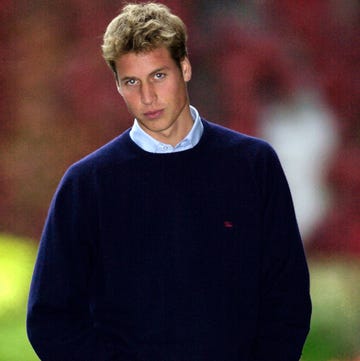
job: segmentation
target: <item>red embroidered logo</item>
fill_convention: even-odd
[[[233,223],[230,221],[224,221],[223,225],[224,225],[225,228],[233,228]]]

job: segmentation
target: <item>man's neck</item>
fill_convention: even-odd
[[[188,106],[184,110],[179,119],[173,123],[167,128],[159,131],[153,131],[145,127],[139,121],[139,126],[149,135],[158,141],[163,143],[172,145],[174,147],[183,140],[190,131],[194,123],[194,121],[191,115],[190,107]]]

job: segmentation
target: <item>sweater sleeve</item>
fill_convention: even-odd
[[[90,310],[91,306],[91,282],[95,250],[96,224],[95,216],[96,208],[93,193],[88,180],[82,181],[78,171],[71,167],[60,183],[52,201],[40,243],[39,249],[32,280],[28,304],[27,329],[29,340],[40,359],[45,361],[70,360],[86,361],[95,360],[113,360],[114,355],[98,333],[92,321]]]
[[[311,311],[311,305],[309,289],[309,275],[302,242],[299,232],[291,196],[287,182],[276,153],[268,146],[267,151],[263,154],[258,172],[262,173],[260,177],[262,181],[261,188],[263,203],[263,243],[261,289],[261,295],[257,343],[255,349],[254,361],[266,361],[270,360],[285,361],[296,361],[300,359],[303,346],[309,330]]]

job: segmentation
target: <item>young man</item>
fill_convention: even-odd
[[[298,361],[308,331],[311,310],[307,266],[287,183],[277,157],[271,147],[263,141],[220,127],[201,118],[195,108],[189,105],[187,83],[191,77],[191,68],[186,49],[185,25],[162,4],[128,4],[108,27],[104,36],[103,51],[104,57],[114,73],[118,90],[135,120],[133,126],[111,142],[70,167],[64,176],[53,199],[42,237],[30,292],[27,324],[29,338],[41,360],[198,361]]]

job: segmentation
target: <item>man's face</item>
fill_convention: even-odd
[[[161,47],[148,52],[138,54],[131,52],[121,56],[116,62],[116,66],[119,78],[118,89],[124,100],[130,112],[138,121],[140,126],[148,133],[156,139],[163,141],[167,139],[170,144],[172,140],[177,140],[177,135],[185,136],[192,126],[192,121],[189,109],[189,104],[186,83],[191,77],[191,65],[186,57],[181,63],[181,70],[177,65],[166,48]]]

